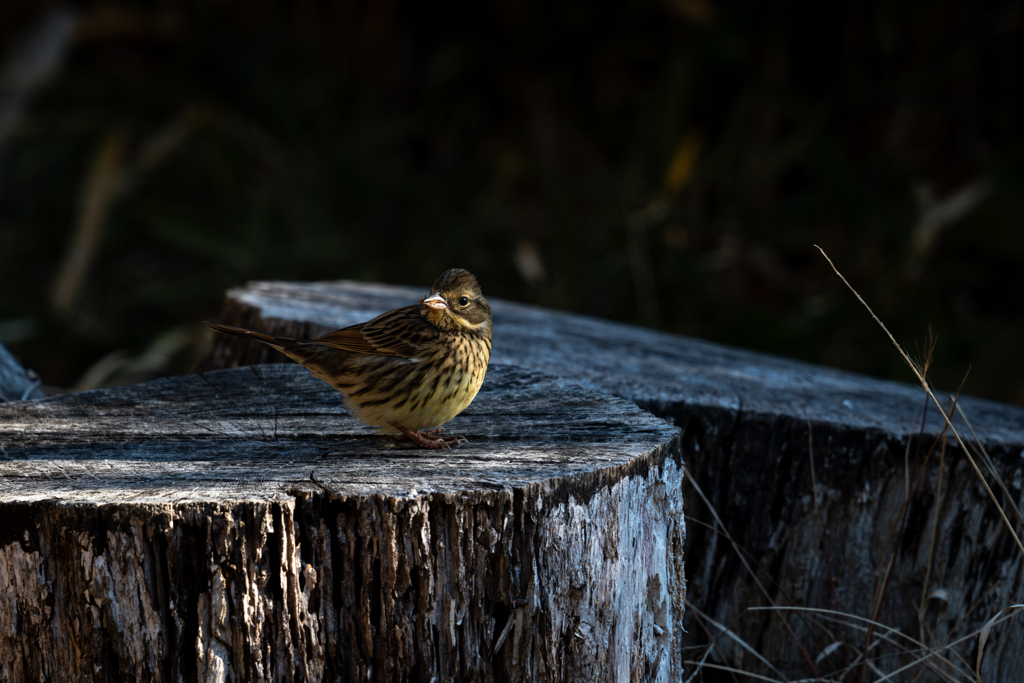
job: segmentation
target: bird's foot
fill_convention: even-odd
[[[438,428],[427,431],[411,431],[399,425],[392,424],[395,428],[402,432],[403,436],[392,437],[399,448],[413,448],[444,449],[459,445],[469,441],[463,436],[437,436],[444,428]]]

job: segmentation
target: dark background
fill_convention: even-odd
[[[225,289],[252,279],[365,279],[428,287],[439,272],[456,264],[477,273],[486,294],[621,320],[884,376],[911,379],[891,344],[811,246],[819,243],[908,348],[938,333],[934,378],[940,387],[954,389],[971,363],[967,392],[1024,405],[1022,123],[1024,4],[1017,2],[783,2],[688,0],[633,2],[473,2],[448,6],[419,2],[93,2],[62,6],[27,0],[5,0],[0,6],[4,77],[0,87],[0,211],[0,338],[51,386],[84,388],[188,371],[203,353],[208,339],[199,321],[215,316]],[[56,66],[46,78],[24,85],[26,53],[45,63],[48,48]],[[42,24],[43,49],[27,47]]]

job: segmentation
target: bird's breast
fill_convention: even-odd
[[[367,356],[352,359],[343,376],[328,378],[322,377],[345,395],[347,404],[364,423],[380,427],[385,432],[398,431],[391,425],[398,425],[414,431],[440,426],[462,412],[476,396],[484,380],[490,353],[490,344],[487,338],[464,335],[447,335],[428,346],[420,356],[411,359],[393,357]]]

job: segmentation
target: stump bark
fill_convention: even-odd
[[[679,430],[627,403],[536,372],[493,367],[475,403],[448,426],[470,443],[445,452],[401,450],[347,414],[338,393],[296,365],[273,365],[207,373],[0,407],[0,681],[483,681],[678,680],[681,671],[679,635],[685,588],[682,574],[684,523],[676,492],[682,479]]]
[[[844,666],[841,647],[818,659],[840,636],[852,646],[864,646],[864,631],[805,613],[776,611],[772,606],[832,609],[862,618],[871,616],[878,599],[877,620],[934,648],[977,629],[1002,608],[1021,601],[1023,560],[967,459],[953,441],[925,457],[944,425],[933,405],[926,408],[926,395],[917,387],[615,323],[495,300],[492,366],[506,364],[545,372],[623,397],[681,426],[688,476],[683,489],[691,525],[685,542],[690,603],[722,625],[704,624],[719,641],[709,659],[778,678],[824,675]],[[287,336],[315,336],[418,300],[424,289],[347,282],[295,283],[256,282],[228,292],[221,321]],[[959,403],[991,458],[993,471],[1006,485],[1005,493],[985,471],[997,497],[1020,532],[1022,526],[1012,506],[1023,507],[1024,409],[964,396]],[[1024,632],[1006,624],[992,631],[981,670],[983,680],[1024,680]],[[266,348],[219,336],[208,361],[213,368],[277,359]],[[913,661],[918,646],[894,636],[874,649],[880,671],[891,672]],[[898,538],[900,542],[883,592],[876,581]],[[708,641],[701,626],[688,618],[686,644]],[[766,658],[774,671],[724,634],[724,626]],[[956,645],[958,653],[974,662],[977,638]],[[903,674],[911,679],[922,667],[916,665]],[[748,571],[736,548],[742,549],[753,572]],[[963,433],[970,434],[960,417],[953,419]],[[705,680],[718,680],[714,671],[704,671]],[[812,487],[811,462],[815,467],[817,488]],[[701,488],[709,506],[690,484]]]

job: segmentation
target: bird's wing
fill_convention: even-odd
[[[314,340],[315,343],[361,354],[392,356],[407,358],[416,357],[425,338],[424,328],[428,325],[420,313],[420,306],[413,305],[391,311],[366,322],[336,331]]]

